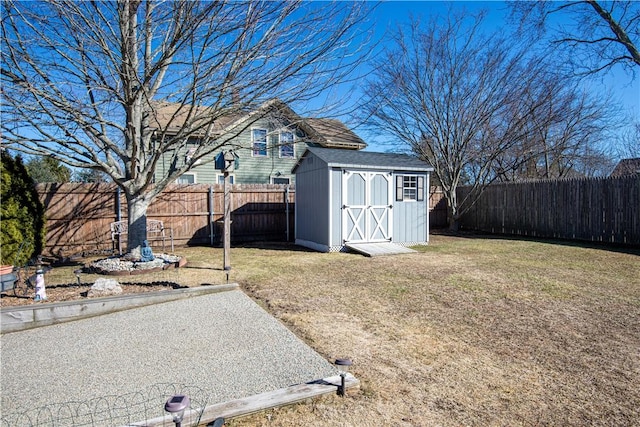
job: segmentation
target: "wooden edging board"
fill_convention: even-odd
[[[65,322],[148,305],[207,294],[239,289],[238,283],[220,285],[211,285],[127,295],[87,299],[80,301],[71,301],[55,303],[34,304],[26,306],[7,307],[0,309],[0,333],[7,333]]]
[[[280,389],[222,403],[206,406],[203,411],[202,408],[186,411],[182,423],[183,427],[203,425],[213,422],[217,418],[231,419],[245,416],[272,408],[293,404],[308,399],[327,394],[336,393],[341,380],[337,375],[308,383],[295,385]],[[170,425],[172,421],[171,414],[149,420],[129,424],[126,426],[145,427],[158,427]],[[352,375],[348,373],[345,379],[345,389],[358,388],[361,382]]]

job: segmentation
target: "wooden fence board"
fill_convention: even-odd
[[[629,176],[628,177],[552,180],[499,184],[489,186],[474,205],[461,217],[461,228],[496,233],[548,238],[568,239],[628,245],[640,245],[640,176]],[[463,186],[459,191],[458,199],[469,193],[469,188]]]
[[[114,184],[87,184],[67,183],[63,184],[39,184],[37,189],[46,210],[47,230],[45,254],[62,258],[84,252],[106,252],[112,249],[109,223],[127,218],[127,201]],[[172,228],[175,245],[221,244],[222,225],[224,202],[224,185],[191,184],[187,185],[171,185],[154,200],[147,212],[148,219],[162,220],[166,228]],[[295,187],[290,187],[287,193],[285,185],[240,184],[231,186],[232,225],[231,232],[233,243],[266,240],[292,241],[294,237],[294,217]],[[435,214],[441,226],[446,225],[446,204],[441,191],[433,190],[432,194],[431,227],[438,227],[433,219]]]

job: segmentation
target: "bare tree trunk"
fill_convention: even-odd
[[[147,232],[147,210],[150,203],[148,199],[143,195],[132,195],[127,194],[128,218],[127,251],[130,252],[135,249],[139,249],[146,238]]]
[[[458,210],[458,202],[455,188],[449,190],[445,190],[445,197],[447,200],[447,219],[450,230],[456,232],[459,230],[460,222],[460,216]]]

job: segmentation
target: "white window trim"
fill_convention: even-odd
[[[175,183],[178,184],[184,185],[185,184],[190,184],[188,183],[180,183],[179,180],[182,176],[187,175],[192,175],[193,177],[193,184],[199,183],[198,182],[197,178],[197,174],[198,173],[194,172],[189,171],[191,172],[186,172],[177,178],[176,177]]]
[[[295,150],[296,142],[296,137],[295,132],[294,132],[290,130],[281,130],[278,135],[279,141],[278,154],[279,158],[286,159],[296,159],[296,148]],[[291,134],[293,138],[291,142],[291,144],[293,152],[292,156],[283,156],[282,153],[282,148],[286,145],[282,143],[282,134],[284,133],[289,133]]]
[[[423,175],[403,174],[397,174],[396,177],[396,199],[395,197],[396,202],[410,202],[408,203],[417,202],[424,202],[425,198],[424,192],[426,188],[424,188],[426,180]],[[414,177],[416,185],[415,190],[415,198],[409,198],[405,197],[405,189],[409,187],[405,187],[405,177]],[[402,186],[399,185],[398,180],[402,180]]]
[[[268,145],[269,138],[269,134],[268,129],[260,127],[254,127],[256,128],[251,128],[251,156],[254,157],[264,158],[265,157],[269,157],[269,143]],[[254,138],[254,131],[264,131],[265,133],[265,142],[264,140],[265,148],[265,153],[264,155],[258,154],[255,153],[256,149],[255,151],[254,145],[256,141]]]
[[[285,184],[291,184],[292,177],[290,176],[280,175],[282,176],[273,176],[270,178],[270,182],[271,184],[275,184],[274,180],[275,181],[277,179],[286,179],[289,181]]]
[[[186,163],[187,162],[189,162],[193,156],[198,147],[190,147],[189,149],[188,147],[185,156]],[[198,165],[202,163],[202,159],[198,159],[195,163],[194,161],[194,165]]]
[[[222,184],[224,181],[224,174],[216,174],[216,184]],[[231,177],[230,182],[231,184],[235,184],[235,174],[231,173],[229,175],[230,179]]]

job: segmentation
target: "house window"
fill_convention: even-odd
[[[224,184],[224,176],[223,174],[219,174],[218,176],[217,174],[217,183],[220,184]],[[229,182],[230,184],[234,184],[234,175],[229,174]]]
[[[176,179],[176,183],[179,184],[192,184],[196,183],[196,177],[194,173],[185,173]]]
[[[267,129],[252,129],[252,155],[258,157],[267,157]]]
[[[410,175],[396,175],[396,201],[424,201],[424,176]]]
[[[290,178],[286,177],[275,177],[273,178],[272,179],[272,183],[275,184],[290,184]]]
[[[294,136],[293,132],[287,131],[281,131],[280,134],[280,138],[279,153],[281,158],[295,158],[294,147]]]

